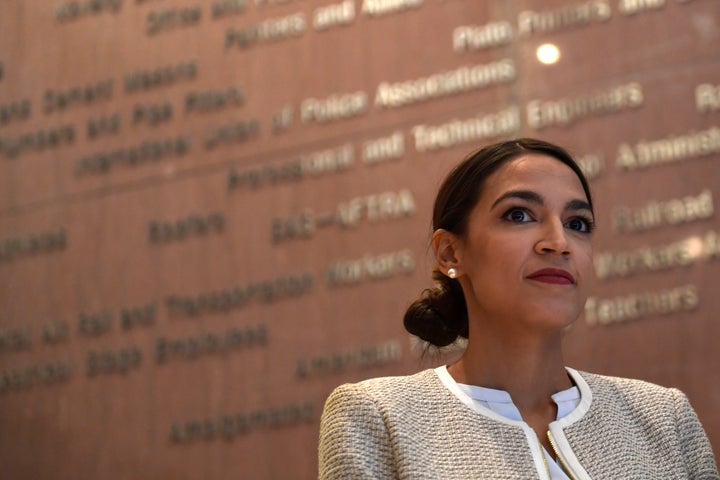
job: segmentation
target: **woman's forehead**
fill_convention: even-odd
[[[523,186],[532,186],[536,189],[552,189],[560,187],[567,191],[575,190],[585,198],[585,193],[581,182],[576,173],[567,165],[561,161],[551,156],[536,154],[527,154],[508,161],[488,178],[485,190],[492,191],[511,189]]]

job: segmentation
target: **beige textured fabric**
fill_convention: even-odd
[[[435,371],[426,370],[412,376],[379,378],[338,387],[328,398],[322,417],[319,450],[319,478],[323,479],[535,479],[539,477],[524,431],[519,427],[503,423],[484,416],[467,407],[442,384]],[[586,414],[563,430],[569,445],[582,466],[592,479],[702,479],[720,479],[709,442],[693,410],[682,392],[639,381],[581,373],[592,392],[592,402]]]

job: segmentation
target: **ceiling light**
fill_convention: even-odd
[[[537,48],[536,54],[539,61],[544,64],[548,65],[557,63],[561,55],[560,51],[556,45],[552,44],[543,44]]]

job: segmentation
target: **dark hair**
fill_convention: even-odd
[[[450,172],[443,182],[435,199],[432,222],[432,230],[443,229],[460,236],[465,235],[470,214],[480,198],[485,181],[503,165],[514,159],[527,154],[540,154],[554,158],[571,168],[579,178],[591,209],[592,200],[588,182],[579,166],[568,152],[559,146],[540,140],[529,138],[520,138],[487,146],[470,154]],[[404,317],[404,326],[408,332],[437,347],[447,346],[457,340],[458,336],[468,339],[468,319],[466,303],[460,283],[455,279],[451,279],[436,268],[431,274],[436,286],[425,290],[420,298],[410,305]]]

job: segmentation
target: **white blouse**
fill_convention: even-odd
[[[523,421],[519,410],[514,404],[509,393],[505,391],[471,385],[456,383],[460,390],[470,397],[476,405],[484,407],[510,420]],[[557,420],[566,416],[580,404],[580,391],[574,386],[569,389],[556,393],[551,397],[558,407]],[[563,470],[557,461],[543,447],[543,451],[552,480],[571,480]]]

